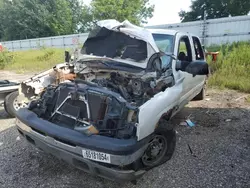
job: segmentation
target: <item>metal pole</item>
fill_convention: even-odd
[[[202,36],[202,43],[204,47],[205,45],[206,31],[206,10],[204,7],[204,16],[203,21],[203,25],[202,29],[203,27]]]

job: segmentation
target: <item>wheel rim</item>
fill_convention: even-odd
[[[16,111],[17,111],[21,108],[23,108],[27,107],[27,104],[23,102],[19,102],[17,99],[17,97],[13,102],[13,106],[15,110]]]
[[[167,149],[167,141],[165,137],[161,135],[155,135],[153,139],[150,142],[143,156],[142,157],[142,161],[145,166],[150,166],[157,165],[161,160],[163,156],[164,158],[165,153]]]

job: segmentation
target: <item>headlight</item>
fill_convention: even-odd
[[[134,111],[136,110],[129,110],[127,118],[127,122],[131,122],[138,123],[138,115],[139,111],[138,110]]]

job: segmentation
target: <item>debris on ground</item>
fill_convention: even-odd
[[[196,125],[189,119],[185,120],[185,121],[180,123],[181,126],[186,126],[193,127]]]
[[[187,126],[187,124],[184,120],[184,122],[182,122],[178,125],[184,126]]]
[[[187,144],[191,155],[194,157],[197,157],[193,152],[189,144]]]
[[[196,125],[189,119],[187,119],[186,122],[189,127],[192,127]]]
[[[231,119],[226,119],[225,122],[231,122],[233,120]]]

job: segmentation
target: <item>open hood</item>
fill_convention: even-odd
[[[121,23],[115,20],[104,20],[98,22],[96,27],[90,32],[88,38],[85,42],[82,48],[81,53],[85,56],[96,58],[105,57],[116,61],[135,66],[142,68],[146,68],[148,60],[153,54],[159,51],[155,43],[151,32],[143,28],[133,25],[129,21],[125,21]]]
[[[148,43],[152,47],[155,52],[159,52],[159,50],[155,43],[154,39],[151,32],[150,31],[146,29],[135,25],[131,23],[127,20],[121,23],[116,20],[104,20],[97,22],[97,26],[98,24],[100,27],[104,27],[110,30],[118,31],[117,30],[119,27],[119,32],[121,32],[131,36],[131,37],[135,37],[144,41]]]

